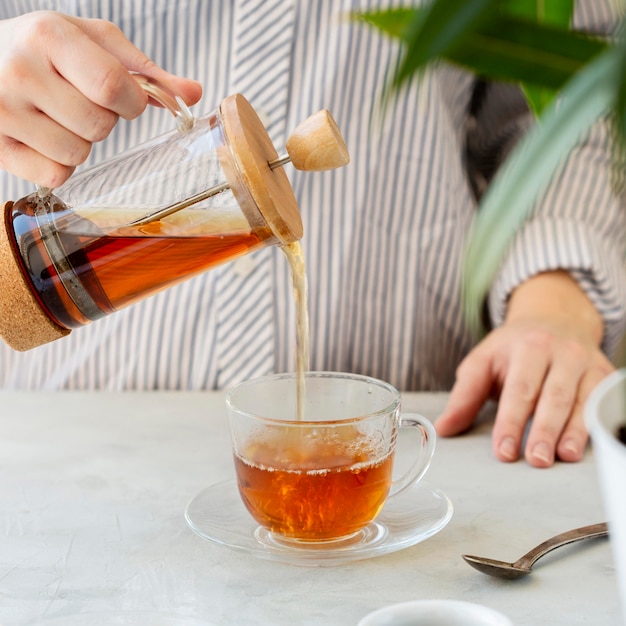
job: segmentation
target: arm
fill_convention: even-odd
[[[600,124],[569,158],[516,238],[491,290],[489,301],[490,319],[494,330],[468,354],[459,368],[448,406],[436,424],[441,435],[453,435],[469,427],[485,400],[490,397],[500,400],[493,435],[494,452],[499,459],[511,462],[520,456],[526,425],[531,424],[524,454],[529,463],[542,467],[551,466],[555,459],[574,461],[581,459],[587,438],[582,417],[583,405],[594,386],[613,369],[608,358],[613,352],[623,332],[626,307],[624,257],[626,210],[611,186],[611,153],[609,144],[599,139],[609,136]]]
[[[526,428],[530,424],[524,455],[530,464],[540,467],[551,466],[555,460],[576,461],[582,457],[587,438],[582,417],[583,405],[594,386],[613,369],[608,358],[614,350],[623,331],[626,308],[624,257],[626,210],[611,185],[611,153],[607,130],[601,123],[571,154],[513,243],[490,292],[489,309],[493,331],[466,356],[459,368],[448,406],[436,424],[440,435],[452,435],[468,428],[485,400],[490,397],[499,400],[493,435],[494,452],[499,460],[512,461],[519,457]]]
[[[0,37],[3,43],[0,53],[0,168],[45,187],[57,187],[69,177],[76,166],[83,162],[89,154],[92,143],[103,139],[109,134],[119,118],[132,119],[141,114],[149,99],[128,72],[140,72],[162,82],[190,104],[200,99],[201,87],[196,82],[175,77],[157,66],[127,40],[117,27],[107,21],[76,18],[53,12],[36,12],[0,22]]]
[[[556,458],[572,462],[581,459],[587,437],[582,418],[582,407],[592,388],[613,369],[607,357],[613,352],[623,331],[626,308],[624,249],[626,238],[625,207],[612,187],[612,149],[607,124],[599,123],[579,144],[556,174],[513,244],[492,287],[489,300],[490,317],[494,330],[468,355],[459,368],[448,407],[437,423],[439,434],[451,435],[468,428],[485,400],[490,397],[500,400],[493,435],[494,452],[499,459],[511,461],[519,457],[526,428],[530,424],[524,453],[529,463],[542,467],[551,465]],[[488,122],[498,118],[490,114],[482,119]],[[498,137],[496,128],[485,135]],[[495,106],[505,106],[506,96]]]

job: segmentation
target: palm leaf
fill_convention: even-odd
[[[504,17],[495,22],[490,22],[475,29],[447,51],[444,57],[456,64],[493,79],[532,84],[556,90],[561,88],[578,70],[608,47],[608,43],[579,33],[508,17]]]
[[[501,4],[501,10],[508,14],[523,18],[543,24],[549,24],[557,26],[568,27],[571,21],[574,9],[574,0],[507,0],[507,2]]]
[[[574,9],[574,0],[510,0],[501,6],[501,10],[505,10],[509,15],[525,19],[541,24],[547,24],[567,29],[571,25]],[[529,105],[535,116],[539,117],[543,111],[553,99],[557,93],[555,89],[538,86],[534,84],[523,83],[522,87]]]
[[[447,50],[489,17],[499,4],[499,0],[435,0],[414,15],[406,31],[407,49],[393,82],[393,88],[397,89],[407,80],[432,61],[445,56]]]
[[[359,18],[387,34],[404,42],[399,68],[393,79],[390,91],[397,90],[403,82],[435,60],[442,59],[470,70],[476,74],[498,80],[520,83],[547,90],[550,97],[568,81],[573,75],[608,46],[606,42],[569,30],[567,24],[555,25],[556,17],[545,23],[497,11],[493,8],[501,3],[497,0],[468,1],[464,0],[437,0],[423,9],[401,9],[359,14]],[[563,6],[558,19],[565,22],[570,15]]]
[[[409,28],[413,21],[417,19],[421,9],[417,8],[412,8],[401,7],[387,9],[379,11],[355,13],[351,16],[374,27],[383,33],[393,38],[398,39],[407,43],[410,39]]]

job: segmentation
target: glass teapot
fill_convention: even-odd
[[[146,77],[135,76],[149,96],[168,109],[175,117],[178,128],[90,169],[76,174],[54,192],[42,188],[19,201],[4,204],[4,228],[0,228],[0,335],[13,349],[25,351],[67,335],[74,328],[82,326],[220,264],[267,245],[286,245],[302,238],[302,224],[295,197],[282,166],[289,161],[299,170],[329,170],[346,164],[350,157],[340,132],[328,111],[322,110],[299,125],[286,142],[287,155],[279,157],[258,115],[241,93],[226,97],[214,111],[196,120],[182,101]]]

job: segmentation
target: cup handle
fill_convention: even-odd
[[[420,435],[420,453],[416,456],[414,461],[410,468],[401,476],[397,479],[393,481],[388,497],[395,495],[421,479],[429,467],[435,450],[436,438],[436,432],[432,423],[424,417],[418,414],[404,414],[400,416],[399,429],[410,428],[417,430]]]
[[[133,73],[132,76],[150,97],[170,111],[175,118],[179,132],[186,132],[192,129],[196,120],[187,106],[182,99],[173,93],[167,88],[157,81],[147,76],[137,73]]]

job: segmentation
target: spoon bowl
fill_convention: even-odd
[[[531,573],[533,564],[540,558],[554,549],[580,540],[608,536],[608,528],[606,523],[599,523],[575,529],[559,534],[541,543],[516,561],[511,563],[483,557],[470,555],[462,555],[465,561],[480,572],[488,575],[506,579],[516,579]]]
[[[531,567],[524,565],[520,565],[516,563],[510,563],[485,557],[469,555],[462,555],[465,561],[477,570],[485,574],[501,578],[514,579],[525,576],[531,572]]]

